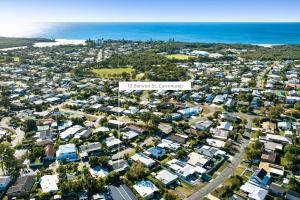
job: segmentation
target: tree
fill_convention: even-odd
[[[105,182],[108,184],[114,184],[119,182],[120,180],[120,175],[119,173],[115,171],[111,171],[105,178]]]
[[[88,162],[92,169],[93,168],[99,166],[99,161],[98,156],[92,156],[90,157]]]
[[[60,162],[58,168],[56,170],[57,173],[62,174],[66,173],[66,167],[62,164],[64,163]]]
[[[136,153],[139,153],[143,151],[143,148],[141,146],[137,145],[136,144],[135,149]]]
[[[182,158],[186,158],[188,154],[188,152],[184,149],[182,149],[176,152],[176,157],[177,159]]]
[[[42,108],[41,105],[37,104],[38,105],[35,105],[36,112],[42,112]]]
[[[171,193],[168,192],[164,194],[163,197],[164,200],[176,200],[177,199],[176,195],[171,194]]]
[[[108,156],[104,155],[106,156],[103,156],[99,157],[98,162],[101,166],[107,167],[108,165],[109,160]]]
[[[145,112],[147,113],[142,113],[140,116],[140,118],[146,125],[148,128],[148,123],[151,118],[151,116],[150,112]]]
[[[75,163],[73,163],[72,166],[72,170],[73,172],[77,172],[78,170],[79,163],[77,162]]]
[[[159,125],[161,118],[157,115],[153,115],[155,114],[151,115],[151,121],[152,125],[157,126]]]
[[[45,155],[45,151],[44,148],[40,147],[36,147],[33,149],[33,153],[37,159],[37,157],[40,157],[42,156]]]
[[[145,166],[141,163],[137,162],[134,162],[130,168],[129,174],[130,173],[131,180],[138,180],[146,175],[146,170]]]
[[[300,111],[300,102],[294,104],[294,108],[299,111]]]
[[[104,124],[104,123],[108,122],[107,118],[106,117],[102,117],[104,118],[101,118],[99,122],[102,127]]]
[[[11,101],[8,96],[2,96],[0,101],[0,105],[7,109],[8,108],[10,107],[11,103]]]
[[[36,126],[36,124],[35,120],[31,119],[26,120],[23,124],[23,129],[25,132],[29,132],[33,130]]]
[[[269,108],[268,117],[272,119],[276,119],[280,117],[280,115],[284,113],[285,111],[283,107],[279,105],[272,107]]]

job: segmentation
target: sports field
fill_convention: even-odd
[[[182,60],[186,60],[190,57],[196,57],[194,56],[185,55],[177,54],[170,54],[172,55],[167,55],[165,56],[169,59],[173,59],[171,58]]]
[[[109,74],[112,76],[114,74],[122,74],[124,72],[132,74],[130,73],[135,70],[131,68],[104,68],[102,69],[96,69],[90,70],[94,73],[98,76],[99,76],[103,77],[104,73],[107,78],[108,78]]]

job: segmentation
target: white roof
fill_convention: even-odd
[[[141,153],[137,153],[131,157],[132,159],[133,160],[137,162],[138,161],[142,163],[147,166],[150,166],[154,164],[155,162],[154,160],[145,155]]]
[[[221,129],[232,130],[232,124],[228,122],[222,122],[221,121],[220,126],[217,127],[217,129]]]
[[[157,191],[158,191],[158,188],[149,180],[145,181],[142,181],[134,185],[133,188],[138,192],[140,196],[145,197],[146,197],[152,194]]]
[[[105,142],[107,146],[107,147],[111,147],[116,145],[121,144],[121,140],[118,140],[120,139],[113,137],[115,136],[110,136],[112,137],[106,138],[106,142]]]
[[[57,174],[55,175],[45,175],[39,179],[42,190],[44,193],[49,192],[53,192],[58,191],[57,182],[58,184],[58,176]]]
[[[248,182],[243,185],[242,185],[240,189],[243,191],[247,192],[248,193],[248,197],[249,197],[256,200],[261,200],[265,199],[266,195],[268,194],[268,190],[263,189]]]
[[[65,139],[76,134],[76,133],[82,129],[82,127],[78,125],[75,126],[68,129],[63,132],[60,133],[60,138],[64,140]]]
[[[107,169],[106,168],[101,166],[98,166],[94,168],[90,168],[89,170],[92,176],[96,178],[101,177],[103,178],[106,177],[107,174],[109,173]]]
[[[60,145],[59,147],[57,151],[56,150],[56,155],[57,157],[62,154],[75,153],[76,153],[76,148],[74,143],[68,143],[70,144]]]
[[[173,174],[170,172],[166,170],[162,170],[164,171],[161,171],[157,174],[155,178],[158,180],[160,180],[165,184],[167,184],[177,179],[178,177],[178,176]]]
[[[206,141],[208,144],[209,145],[215,147],[219,147],[217,148],[223,147],[225,142],[220,140],[209,138],[207,138]]]
[[[139,134],[133,131],[128,131],[130,132],[123,133],[123,139],[131,139],[139,135]]]

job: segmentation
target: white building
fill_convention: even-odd
[[[149,168],[150,167],[154,165],[155,163],[155,161],[147,156],[141,153],[137,153],[131,157],[131,159],[137,162],[139,162],[143,164],[147,167]]]
[[[158,188],[149,180],[145,181],[142,181],[134,185],[133,187],[141,197],[148,199],[152,198],[154,196],[154,192],[158,191]]]
[[[75,159],[75,160],[78,159],[76,148],[74,143],[68,143],[70,144],[60,145],[57,151],[56,152],[56,157],[57,161],[61,161],[65,160],[67,161]]]
[[[58,190],[58,185],[57,187],[58,180],[58,176],[57,174],[55,175],[45,175],[39,179],[40,183],[43,193],[56,193]]]

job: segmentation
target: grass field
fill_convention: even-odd
[[[195,186],[190,186],[185,183],[181,181],[180,181],[182,185],[183,186],[177,186],[176,189],[180,191],[185,197],[187,197],[199,190],[199,189],[203,187],[207,184],[209,183],[207,182],[201,183]]]
[[[233,174],[234,175],[239,175],[240,176],[245,169],[246,168],[238,167],[237,167]]]
[[[167,55],[165,56],[169,59],[173,59],[171,58],[182,60],[186,60],[190,57],[194,57],[196,56],[192,56],[177,54],[170,54],[172,55]]]
[[[124,72],[131,74],[132,70],[133,71],[135,70],[131,68],[104,68],[102,69],[94,69],[90,71],[94,72],[97,76],[102,76],[100,77],[106,76],[104,77],[109,78],[108,75],[109,74],[113,75],[114,74],[122,74]]]

